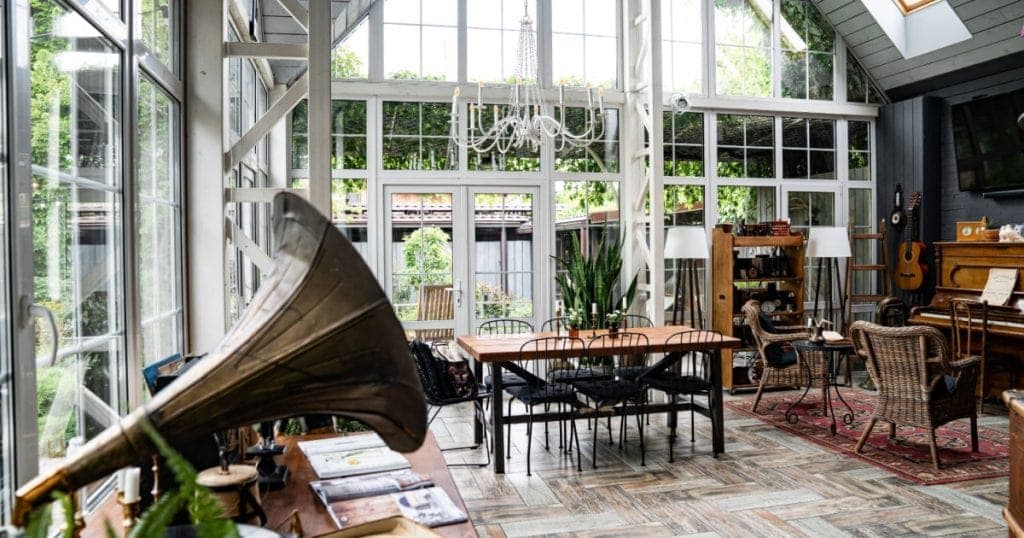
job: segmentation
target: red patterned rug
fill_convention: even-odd
[[[790,405],[797,400],[804,391],[793,391],[764,395],[756,413],[751,412],[754,396],[725,402],[732,409],[758,418],[767,423],[840,453],[866,461],[916,483],[927,485],[1009,476],[1009,436],[1007,431],[978,426],[979,451],[971,454],[969,421],[965,419],[946,424],[935,431],[942,467],[938,472],[933,469],[930,453],[928,432],[922,428],[898,426],[895,439],[890,440],[888,423],[878,422],[860,454],[853,451],[875,405],[875,394],[857,389],[841,387],[842,396],[849,403],[854,415],[853,423],[848,426],[843,423],[842,416],[846,411],[840,402],[834,401],[837,417],[837,434],[830,434],[831,419],[822,412],[820,389],[811,389],[806,398],[794,410],[800,419],[793,425],[786,421],[785,414]]]

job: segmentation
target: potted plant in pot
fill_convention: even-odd
[[[584,321],[583,311],[581,309],[573,308],[569,308],[566,312],[567,325],[569,326],[568,331],[570,337],[575,338],[579,337],[579,331]]]
[[[583,318],[580,326],[599,327],[605,319],[606,314],[614,311],[622,304],[624,312],[633,301],[638,278],[635,274],[623,290],[622,276],[622,242],[606,228],[601,238],[589,254],[584,254],[577,236],[573,235],[569,250],[564,258],[555,257],[557,265],[563,271],[556,275],[556,284],[566,307],[577,311]]]
[[[617,337],[619,328],[622,322],[624,314],[621,310],[616,309],[610,312],[605,315],[606,326],[610,337],[615,338]]]

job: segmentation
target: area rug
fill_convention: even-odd
[[[800,419],[794,424],[787,423],[784,415],[791,404],[799,398],[803,391],[790,391],[782,394],[764,395],[756,413],[751,412],[754,396],[725,402],[730,408],[759,419],[778,428],[845,455],[863,460],[918,484],[928,485],[1006,476],[1009,472],[1009,435],[1007,431],[978,426],[979,451],[972,454],[970,450],[970,432],[969,421],[965,419],[949,423],[935,431],[942,468],[936,472],[932,466],[928,433],[925,429],[908,426],[898,426],[895,439],[889,439],[889,423],[878,422],[860,454],[853,451],[875,405],[875,395],[858,389],[840,388],[842,394],[854,412],[854,419],[851,425],[844,425],[841,417],[846,411],[839,401],[834,402],[837,413],[837,434],[830,434],[831,418],[823,414],[820,389],[812,389],[804,400],[794,410]]]

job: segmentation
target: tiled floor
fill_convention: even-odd
[[[626,449],[609,445],[605,425],[599,426],[598,470],[590,469],[590,433],[580,420],[584,472],[575,471],[575,455],[563,455],[557,448],[557,428],[553,427],[550,453],[543,448],[542,428],[535,427],[531,478],[525,475],[525,426],[514,426],[512,453],[504,476],[495,476],[490,468],[458,467],[451,470],[481,536],[531,536],[554,535],[605,536],[894,536],[898,535],[1007,536],[1001,510],[1007,499],[1008,479],[991,479],[936,486],[918,486],[861,461],[841,456],[754,419],[726,410],[726,453],[715,460],[710,454],[710,429],[707,420],[697,415],[696,443],[689,443],[689,416],[681,415],[675,463],[668,464],[667,430],[662,417],[656,417],[647,435],[647,467],[641,467],[637,432],[632,428]],[[470,407],[445,409],[432,428],[442,446],[460,446],[473,439]],[[478,460],[483,454],[482,450],[446,451],[449,463]],[[988,427],[1007,428],[1007,416],[997,410],[979,420]]]

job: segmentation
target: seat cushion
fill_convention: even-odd
[[[709,392],[711,387],[710,382],[698,376],[686,375],[676,375],[669,373],[663,373],[658,375],[647,377],[643,381],[651,388],[671,394],[700,394]]]
[[[537,386],[525,385],[508,388],[505,392],[526,405],[531,406],[548,403],[572,403],[576,402],[576,397],[572,389],[565,385],[547,384],[549,385]]]
[[[783,368],[797,364],[797,357],[795,349],[787,349],[778,343],[769,344],[765,349],[765,360],[769,366],[776,368]]]
[[[613,376],[603,369],[591,367],[583,367],[579,368],[554,370],[548,374],[549,381],[561,383],[576,383],[580,381],[601,380],[610,380]]]
[[[503,387],[521,386],[528,384],[520,375],[510,372],[504,372],[503,370],[501,379]],[[493,385],[491,376],[484,376],[484,384],[489,390]]]
[[[633,366],[623,366],[615,368],[614,371],[615,376],[621,379],[634,380],[647,368],[643,365],[635,365]]]
[[[779,332],[770,318],[764,314],[759,312],[758,315],[759,323],[762,329],[763,330],[768,333],[776,334]]]
[[[631,381],[611,380],[595,380],[591,381],[581,381],[573,384],[577,392],[585,396],[599,405],[606,405],[621,402],[635,397],[640,394],[639,386],[635,383]]]

